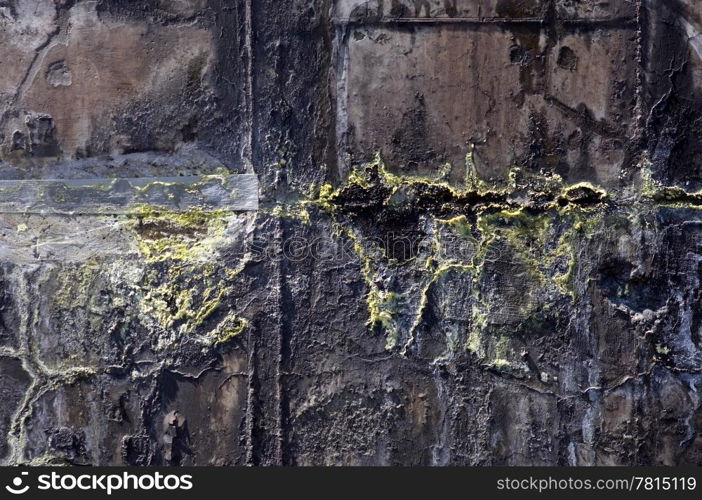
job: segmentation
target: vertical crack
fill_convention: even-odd
[[[19,348],[17,354],[22,363],[23,368],[28,374],[32,380],[22,401],[19,405],[12,418],[8,435],[8,444],[11,450],[8,463],[14,465],[23,464],[26,458],[27,434],[26,425],[32,414],[34,404],[45,394],[62,386],[69,385],[76,381],[97,374],[94,368],[81,366],[58,370],[50,369],[41,359],[34,338],[36,334],[33,327],[37,323],[38,313],[38,294],[33,292],[30,288],[30,284],[37,281],[36,275],[41,269],[41,265],[19,266],[16,272],[20,275],[16,278],[17,302],[21,320],[18,329]]]
[[[247,171],[254,172],[253,163],[253,123],[254,119],[253,86],[253,68],[254,62],[253,39],[253,23],[252,0],[245,0],[244,5],[245,10],[244,15],[245,34],[246,68],[245,97],[245,107],[246,115],[245,126],[246,142],[244,154],[244,160]]]

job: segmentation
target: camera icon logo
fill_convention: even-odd
[[[12,479],[12,486],[8,485],[5,486],[6,490],[11,493],[17,495],[26,493],[29,489],[29,485],[22,487],[23,481],[23,476],[27,476],[29,472],[21,472],[21,476],[18,476]]]

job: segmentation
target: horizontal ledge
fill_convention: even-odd
[[[423,24],[430,23],[439,24],[494,24],[499,23],[503,24],[507,23],[512,24],[542,24],[546,21],[542,17],[531,18],[500,18],[460,17],[410,17],[386,17],[380,19],[376,17],[370,17],[368,18],[352,19],[334,18],[333,22],[337,24],[353,24],[362,25],[385,24],[412,24],[416,23]]]
[[[522,18],[480,17],[459,17],[411,18],[399,17],[395,18],[389,17],[381,19],[377,18],[353,19],[334,18],[333,22],[338,25],[367,26],[381,25],[440,24],[485,25],[546,25],[549,21],[544,17]],[[581,26],[603,28],[630,28],[636,26],[637,20],[632,17],[616,17],[614,18],[585,18],[559,19],[555,22],[565,26]]]
[[[202,176],[80,179],[22,180],[0,180],[0,213],[10,214],[77,215],[126,215],[138,213],[146,207],[174,212],[185,212],[192,210],[254,211],[258,209],[258,180],[254,174],[203,175]]]

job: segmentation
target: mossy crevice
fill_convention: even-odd
[[[465,274],[470,283],[474,304],[470,313],[472,329],[467,334],[466,349],[480,353],[482,334],[495,328],[490,322],[492,307],[480,293],[487,265],[494,261],[496,249],[506,247],[508,255],[501,258],[515,259],[529,275],[530,295],[574,300],[577,293],[573,282],[583,231],[592,224],[596,224],[609,202],[609,194],[603,189],[585,182],[567,186],[558,175],[538,176],[513,168],[508,187],[491,187],[474,175],[467,175],[464,188],[458,188],[447,183],[440,174],[437,178],[401,176],[389,172],[378,155],[374,161],[353,170],[344,184],[336,188],[328,184],[312,188],[312,198],[305,205],[314,204],[329,214],[338,234],[353,241],[353,248],[361,263],[361,274],[368,287],[367,298],[369,326],[382,328],[386,332],[388,349],[399,348],[403,355],[412,347],[418,329],[422,327],[426,309],[431,305],[429,295],[436,283],[451,270]],[[373,243],[392,231],[419,236],[426,242],[423,255],[413,254],[411,259],[399,260]],[[474,249],[470,255],[461,257],[442,255],[443,242],[440,227],[446,228],[456,237],[470,243]],[[403,269],[410,265],[419,275],[413,286],[386,288],[382,276],[390,268]],[[544,304],[535,303],[519,313],[527,319],[538,311]],[[413,318],[409,322],[400,320],[407,317]]]
[[[673,186],[665,185],[654,177],[652,164],[645,155],[644,158],[639,166],[641,178],[641,196],[643,200],[666,206],[678,208],[702,208],[702,189],[695,191],[689,191],[679,186]]]
[[[180,261],[201,261],[208,260],[217,247],[225,243],[225,235],[232,212],[219,210],[209,211],[195,208],[185,212],[173,212],[150,206],[135,207],[129,218],[134,222],[129,226],[135,234],[139,248],[147,262],[154,262],[175,260]]]
[[[248,326],[248,321],[230,311],[233,294],[233,283],[243,269],[239,262],[235,269],[219,263],[220,250],[230,243],[227,233],[234,215],[231,211],[207,211],[195,208],[181,213],[166,211],[157,207],[141,206],[130,215],[130,229],[134,232],[138,246],[146,262],[146,268],[141,285],[140,315],[150,320],[162,333],[158,342],[158,348],[167,349],[177,344],[177,339],[195,335],[205,344],[214,345],[225,343],[241,334]]]

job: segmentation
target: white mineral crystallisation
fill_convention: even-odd
[[[136,250],[134,242],[120,231],[134,216],[145,212],[185,213],[194,210],[201,212],[245,212],[258,210],[258,182],[254,174],[218,175],[166,177],[35,180],[0,180],[0,258],[8,262],[67,261],[82,261],[94,255],[124,255]]]
[[[73,179],[45,180],[0,180],[0,213],[82,215],[115,215],[132,213],[136,207],[147,207],[174,212],[183,212],[191,209],[241,211],[256,210],[258,206],[258,184],[255,174],[233,174],[180,177]]]
[[[81,346],[87,345],[84,335],[103,327],[89,318],[106,318],[117,308],[139,317],[143,324],[154,330],[154,350],[171,352],[184,335],[202,344],[204,350],[241,332],[249,324],[231,311],[206,328],[201,325],[229,289],[220,284],[216,275],[199,278],[217,293],[216,298],[204,301],[197,307],[189,301],[181,305],[182,326],[167,325],[159,307],[172,288],[194,286],[190,280],[202,267],[217,266],[219,247],[245,238],[258,203],[258,180],[253,174],[211,174],[196,176],[125,178],[0,180],[0,269],[4,282],[13,288],[13,309],[21,318],[42,317],[40,321],[19,320],[15,346],[0,346],[0,354],[22,366],[21,389],[27,393],[11,416],[7,439],[9,464],[26,460],[27,424],[35,400],[46,392],[69,386],[77,380],[89,380],[103,369],[99,349],[60,362],[50,353],[63,352],[55,343],[77,342]],[[59,317],[71,316],[69,333],[53,334],[61,329]],[[148,274],[149,265],[161,265],[165,261],[171,272]],[[143,252],[150,244],[165,254],[163,258]],[[143,218],[159,229],[139,231]],[[101,297],[109,291],[110,298],[105,303]]]

